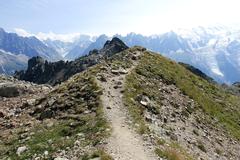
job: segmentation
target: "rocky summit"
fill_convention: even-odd
[[[240,159],[240,108],[240,98],[237,91],[214,82],[199,70],[186,64],[180,64],[142,47],[137,46],[129,48],[118,38],[114,38],[110,41],[107,41],[101,50],[92,50],[88,55],[69,62],[60,61],[56,62],[48,62],[39,57],[35,57],[28,61],[28,70],[16,73],[15,78],[0,76],[0,159],[6,160],[10,159],[15,160],[28,159],[39,160],[43,159],[68,160],[88,159],[93,160],[129,160],[190,160],[194,159],[205,160],[211,159],[218,160]],[[235,87],[240,86],[236,82]]]
[[[66,80],[73,75],[77,73],[81,72],[85,70],[89,67],[95,65],[99,63],[103,60],[115,54],[127,49],[128,48],[121,40],[117,38],[113,38],[111,41],[107,41],[102,49],[98,50],[94,50],[90,51],[88,55],[85,56],[69,62],[60,61],[56,62],[49,62],[44,60],[40,57],[34,57],[28,61],[28,67],[26,71],[22,71],[18,72],[15,73],[15,77],[21,80],[23,80],[30,81],[35,83],[42,84],[47,83],[53,85],[60,83]]]

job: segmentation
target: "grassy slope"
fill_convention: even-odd
[[[193,74],[182,66],[159,55],[145,51],[139,63],[136,68],[131,74],[127,76],[126,89],[124,93],[124,102],[127,106],[134,121],[138,124],[140,133],[147,133],[148,129],[145,124],[142,114],[144,109],[135,101],[138,95],[145,94],[151,99],[153,99],[160,104],[155,107],[161,107],[161,98],[157,96],[158,90],[157,84],[159,79],[163,79],[168,84],[174,84],[181,89],[183,93],[195,100],[201,109],[211,117],[218,120],[220,125],[221,125],[235,138],[240,139],[240,127],[239,122],[240,112],[238,107],[240,104],[240,98],[229,93],[214,84],[212,84]],[[103,116],[99,99],[100,93],[92,75],[95,75],[99,72],[98,67],[93,67],[92,70],[75,76],[69,81],[63,84],[55,91],[50,94],[49,97],[56,95],[59,93],[68,93],[71,89],[76,87],[80,89],[87,84],[86,95],[94,95],[92,100],[99,103],[94,103],[96,108],[96,116],[91,114],[78,117],[81,119],[64,119],[60,120],[51,127],[47,128],[41,124],[34,130],[40,131],[31,137],[31,139],[23,143],[18,141],[19,137],[14,137],[7,143],[0,147],[5,147],[4,152],[0,154],[0,158],[7,155],[12,157],[14,159],[26,159],[36,153],[42,153],[46,150],[48,150],[50,154],[61,148],[71,147],[76,139],[76,134],[80,132],[85,134],[85,143],[82,143],[83,147],[90,144],[94,146],[102,139],[107,136],[105,130],[108,126]],[[132,63],[127,56],[127,52],[141,51],[141,48],[132,48],[119,54],[108,60],[108,64],[125,67],[129,67]],[[79,110],[79,114],[85,110],[87,105],[86,102],[80,101],[76,99],[75,103],[75,109]],[[17,157],[16,152],[16,148],[23,145],[27,145],[30,149],[20,157]],[[109,157],[100,151],[99,151],[90,156],[85,155],[85,159],[101,155]],[[52,138],[54,146],[45,142]],[[63,103],[67,101],[64,96],[60,98]],[[72,122],[77,122],[73,129],[71,126]],[[166,152],[175,152],[175,151],[169,150]],[[148,83],[144,80],[148,78]],[[166,154],[161,151],[161,154]],[[63,138],[67,136],[70,138]]]
[[[155,108],[152,108],[152,111],[159,111],[161,104],[161,97],[158,96],[159,90],[158,84],[161,79],[167,84],[175,84],[183,93],[187,95],[195,101],[199,108],[203,110],[208,117],[212,117],[201,123],[211,124],[213,119],[218,122],[217,126],[229,133],[228,136],[231,136],[239,140],[240,138],[240,107],[240,97],[234,95],[226,91],[215,84],[209,82],[195,75],[182,66],[158,54],[145,51],[138,65],[127,78],[125,85],[124,100],[125,105],[128,107],[129,112],[133,119],[140,134],[145,134],[150,132],[143,117],[143,113],[146,108],[142,107],[138,102],[138,95],[145,95],[156,102]],[[170,147],[163,149],[156,148],[156,152],[160,157],[164,157],[171,160],[193,159],[181,146],[169,143]],[[163,146],[165,142],[159,145]]]
[[[71,148],[76,140],[79,139],[78,134],[80,133],[84,135],[84,139],[81,142],[81,147],[83,148],[86,146],[94,146],[98,145],[100,141],[108,135],[106,131],[108,124],[103,117],[103,113],[101,104],[100,100],[101,90],[97,85],[93,76],[97,71],[97,67],[88,72],[86,72],[76,75],[68,81],[59,86],[59,87],[44,98],[39,100],[40,104],[48,98],[57,97],[59,104],[66,104],[70,100],[73,102],[71,108],[71,109],[75,110],[73,116],[66,111],[65,118],[56,119],[51,127],[49,127],[45,124],[49,121],[38,123],[30,132],[36,133],[32,135],[29,140],[23,141],[19,140],[20,135],[23,131],[23,129],[16,130],[13,135],[11,139],[4,143],[0,145],[1,149],[0,160],[4,157],[10,157],[13,159],[24,159],[31,158],[34,154],[38,154],[43,155],[44,151],[48,151],[49,155],[44,159],[51,159],[53,153],[61,149]],[[92,153],[88,153],[82,158],[87,159],[94,157],[102,156],[102,159],[110,159],[102,150],[94,152],[92,156],[86,155]],[[16,156],[16,149],[20,146],[27,146],[28,150],[20,156]],[[87,114],[83,114],[84,111],[88,110],[90,105],[94,112]],[[75,98],[79,95],[78,93],[82,94],[81,96],[88,100],[81,101],[81,97]],[[51,143],[48,143],[50,139]]]
[[[168,84],[175,84],[183,93],[187,95],[194,100],[195,100],[201,109],[212,118],[218,121],[220,125],[224,127],[232,136],[239,140],[240,138],[240,127],[239,123],[240,119],[240,108],[237,106],[240,106],[240,97],[231,94],[227,92],[218,86],[214,84],[210,83],[203,79],[193,74],[182,66],[160,55],[148,52],[145,52],[141,59],[139,64],[131,75],[128,76],[126,86],[127,89],[124,96],[126,104],[129,106],[130,112],[138,124],[140,122],[141,129],[146,130],[144,126],[143,120],[141,115],[142,111],[138,104],[137,104],[132,100],[137,98],[137,95],[144,94],[148,94],[149,97],[152,98],[161,104],[161,101],[157,95],[158,89],[157,84],[153,84],[158,81],[156,80],[162,79]],[[140,77],[143,76],[148,79],[149,79],[151,83],[149,83],[144,88],[145,83]]]

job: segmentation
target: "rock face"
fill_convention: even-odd
[[[34,84],[28,82],[20,81],[17,80],[12,77],[7,77],[3,75],[0,75],[0,97],[4,97],[8,98],[20,96],[27,94],[33,94],[40,88],[45,88],[42,86],[38,86]]]
[[[0,74],[0,131],[1,129],[0,138],[0,143],[2,146],[3,139],[8,139],[8,137],[14,133],[14,129],[27,127],[27,129],[31,128],[33,124],[33,120],[29,114],[32,110],[32,108],[38,98],[50,92],[51,88],[49,85],[38,85],[31,83],[17,80],[12,77],[7,77]],[[20,146],[15,146],[16,150],[13,152],[19,156],[23,154],[28,151],[28,148],[25,144]],[[19,135],[21,140],[29,138],[25,131]],[[0,156],[2,156],[3,150],[6,147],[0,147]]]
[[[103,34],[104,35],[101,35],[97,38],[95,42],[92,43],[84,50],[83,55],[86,55],[91,51],[95,49],[96,49],[100,50],[104,45],[106,41],[110,39],[110,38]],[[74,57],[77,58],[79,57]]]
[[[27,147],[25,146],[20,147],[18,148],[16,153],[18,154],[16,155],[20,155],[27,150]]]
[[[7,84],[0,84],[0,96],[3,97],[14,97],[19,96],[21,92],[24,92],[20,86],[15,85],[11,83]]]
[[[111,56],[116,53],[118,53],[124,50],[128,49],[128,45],[127,47],[119,38],[114,37],[111,41],[107,41],[104,46],[103,49],[101,49],[99,53],[104,55],[105,54],[107,56]]]
[[[67,62],[62,61],[54,62],[49,62],[40,57],[32,57],[28,62],[28,69],[24,72],[25,71],[16,72],[16,78],[23,80],[29,81],[37,83],[45,83],[49,82],[50,84],[54,84],[59,82],[57,81],[60,80],[64,79],[63,75],[58,75],[56,74],[58,73],[60,74],[60,72],[66,70],[70,67],[75,67],[73,66]],[[49,81],[52,79],[52,81],[50,82]]]
[[[89,52],[89,55],[80,58],[70,62],[59,61],[57,62],[51,62],[45,61],[40,57],[34,57],[28,61],[28,69],[25,71],[16,72],[15,77],[21,80],[24,80],[37,83],[40,84],[47,83],[53,85],[60,83],[66,80],[71,76],[77,73],[85,70],[89,67],[99,63],[103,60],[106,59],[111,56],[128,48],[121,40],[117,38],[113,38],[111,41],[107,41],[104,46],[101,50],[96,50],[96,49]]]

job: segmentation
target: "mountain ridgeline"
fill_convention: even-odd
[[[178,63],[183,66],[194,74],[201,77],[202,78],[210,82],[214,83],[215,82],[216,83],[213,78],[212,78],[208,76],[200,70],[197,68],[195,68],[195,67],[188,64],[187,64],[180,62]]]
[[[151,160],[163,159],[172,160],[211,159],[217,160],[240,159],[239,151],[240,147],[240,108],[240,96],[214,82],[201,71],[189,65],[177,63],[156,53],[139,46],[129,47],[116,37],[105,43],[101,50],[93,50],[87,55],[71,62],[60,61],[56,62],[49,62],[39,57],[35,57],[29,60],[27,70],[18,73],[15,77],[37,83],[49,83],[40,85],[11,78],[0,77],[0,98],[4,99],[0,103],[0,159],[57,159],[103,159],[110,160],[114,159]],[[236,88],[240,85],[235,83]]]
[[[164,33],[159,35],[145,36],[140,34],[130,33],[125,36],[119,35],[114,36],[119,38],[126,44],[131,47],[136,46],[142,46],[155,52],[157,52],[176,61],[185,63],[195,67],[199,69],[208,76],[213,78],[217,82],[231,84],[240,80],[239,78],[240,76],[240,64],[238,60],[239,54],[240,41],[239,37],[240,33],[238,29],[234,29],[227,27],[219,26],[205,28],[203,27],[199,27],[188,30],[181,29]],[[90,43],[89,42],[89,38],[82,41],[74,49],[70,49],[66,54],[66,59],[73,60],[80,56],[88,54],[89,51],[95,49],[99,49],[103,47],[105,41],[111,38],[105,35],[101,35]]]
[[[113,36],[119,38],[127,45],[131,47],[136,46],[142,46],[148,49],[163,55],[178,62],[188,64],[200,70],[209,77],[213,78],[216,82],[221,83],[232,84],[239,81],[240,73],[239,53],[240,47],[239,31],[240,30],[222,26],[216,26],[207,28],[199,27],[188,30],[180,30],[170,31],[159,35],[145,36],[140,34],[130,33],[125,36],[119,35]],[[16,69],[18,71],[27,68],[27,60],[35,56],[39,56],[51,62],[62,59],[67,60],[74,60],[80,57],[87,55],[91,50],[96,49],[100,50],[104,45],[107,40],[111,39],[111,37],[104,35],[97,36],[81,35],[73,40],[68,42],[57,40],[51,40],[49,39],[40,41],[35,37],[21,37],[14,33],[8,33],[1,29],[0,34],[0,56],[3,57],[4,61],[0,61],[0,73],[9,74],[13,74]]]
[[[46,45],[41,41],[35,37],[21,37],[14,33],[10,33],[6,32],[1,28],[0,29],[0,73],[12,75],[16,71],[22,70],[27,68],[27,63],[29,58],[36,56],[40,56],[47,60],[52,61],[57,61],[64,58],[56,51],[56,50]]]
[[[53,49],[47,46],[42,42],[35,37],[21,37],[14,33],[8,33],[6,32],[2,29],[0,29],[0,49],[5,50],[3,51],[9,52],[16,55],[21,54],[23,54],[27,56],[28,57],[40,56],[48,60],[55,61],[59,60],[62,58],[59,54],[58,52],[57,52]]]
[[[28,67],[26,71],[22,71],[16,72],[15,77],[16,77],[21,80],[31,81],[32,82],[40,84],[46,83],[54,85],[62,82],[66,80],[73,75],[80,72],[85,70],[91,66],[95,65],[106,59],[116,53],[118,53],[128,48],[121,40],[117,38],[113,38],[111,41],[107,41],[102,49],[98,50],[93,50],[89,52],[89,54],[79,58],[73,61],[67,62],[62,61],[54,62],[49,62],[40,57],[34,57],[30,59],[28,63]]]

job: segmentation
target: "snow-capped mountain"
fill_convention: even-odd
[[[94,37],[87,35],[80,35],[77,37],[75,37],[75,40],[67,42],[66,41],[56,40],[47,39],[42,41],[48,46],[53,48],[54,49],[63,56],[65,60],[73,60],[76,58],[84,55],[84,51],[96,40],[95,37]]]
[[[43,41],[47,46],[52,48],[56,50],[61,56],[65,57],[66,55],[69,51],[70,50],[75,46],[75,43],[71,42],[65,42],[58,40],[54,40],[46,39],[48,40],[43,40]]]
[[[29,57],[38,56],[40,56],[48,60],[52,61],[56,61],[62,59],[61,55],[52,48],[47,46],[41,41],[35,37],[31,36],[32,37],[22,37],[14,33],[9,33],[0,28],[0,49],[5,50],[3,51],[9,52],[16,55],[21,54],[23,54]]]
[[[222,26],[206,28],[201,27],[190,30],[180,31],[176,31],[178,35],[186,41],[190,47],[191,51],[189,53],[184,50],[179,53],[166,53],[165,55],[175,60],[184,62],[192,65],[200,69],[207,74],[212,77],[219,82],[232,83],[240,80],[240,36],[240,30],[235,29]]]
[[[180,29],[168,32],[160,35],[148,36],[144,36],[140,34],[131,33],[126,36],[116,35],[120,38],[129,46],[139,45],[160,53],[167,57],[168,57],[179,62],[183,62],[191,65],[201,70],[216,81],[222,83],[232,83],[240,80],[240,29],[230,28],[223,26],[219,26],[215,27],[211,27],[207,28],[201,27],[195,28],[188,30]]]
[[[19,71],[27,68],[27,62],[29,58],[25,55],[21,54],[17,55],[11,54],[13,53],[7,52],[5,51],[0,49],[0,73],[11,74],[13,74],[16,70]]]
[[[68,51],[64,57],[66,60],[73,60],[78,57],[88,54],[88,52],[86,53],[84,53],[87,48],[95,41],[97,40],[93,39],[96,37],[92,37],[88,35],[80,35],[78,39],[74,42],[74,46]]]
[[[51,47],[46,46],[43,42],[32,36],[30,37],[22,37],[14,33],[10,33],[6,32],[1,28],[0,29],[0,74],[4,73],[5,74],[12,74],[17,70],[21,70],[26,68],[28,59],[35,56],[40,56],[50,61],[57,61],[63,58],[62,57],[57,51],[56,51]]]
[[[85,54],[85,55],[89,53],[91,50],[95,49],[99,49],[103,48],[103,47],[107,40],[111,39],[111,37],[109,37],[104,34],[102,35],[101,35],[92,43],[84,50],[83,54]]]
[[[136,45],[143,46],[153,51],[158,52],[168,57],[177,61],[186,63],[198,68],[218,82],[225,83],[232,83],[236,81],[240,81],[240,29],[226,27],[224,26],[216,26],[207,28],[203,27],[199,27],[191,29],[180,29],[171,31],[159,35],[145,36],[140,34],[130,33],[125,36],[117,35],[113,35],[123,40],[127,45],[131,47]],[[70,50],[68,52],[65,57],[69,60],[72,60],[80,56],[87,54],[90,50],[97,49],[101,48],[106,40],[112,38],[105,35],[100,35],[94,42],[88,41],[81,41]]]
[[[137,45],[143,46],[153,51],[158,52],[165,56],[177,61],[189,64],[199,69],[216,81],[222,83],[233,83],[240,80],[240,28],[236,28],[223,26],[216,26],[212,27],[199,27],[191,29],[182,29],[174,30],[158,35],[146,36],[134,33],[127,34],[126,36],[118,35],[113,36],[122,39],[129,47]],[[46,56],[56,55],[56,52],[67,60],[73,60],[79,57],[88,54],[90,50],[102,48],[106,41],[113,38],[105,35],[100,35],[99,37],[95,37],[86,35],[81,35],[73,41],[68,42],[57,40],[42,40],[44,47],[40,47],[42,43],[39,47],[27,48],[21,47],[26,44],[27,47],[34,46],[40,42],[34,37],[23,37],[24,41],[15,44],[16,41],[8,40],[1,34],[6,32],[0,31],[0,44],[2,44],[2,49],[9,52],[13,52],[13,47],[9,47],[9,45],[18,46],[21,48],[17,54],[23,53],[29,57],[28,52],[33,56],[39,53],[34,50],[41,51],[41,55]],[[13,37],[18,37],[15,33]],[[48,52],[50,47],[51,52]],[[6,44],[11,41],[10,44]]]

